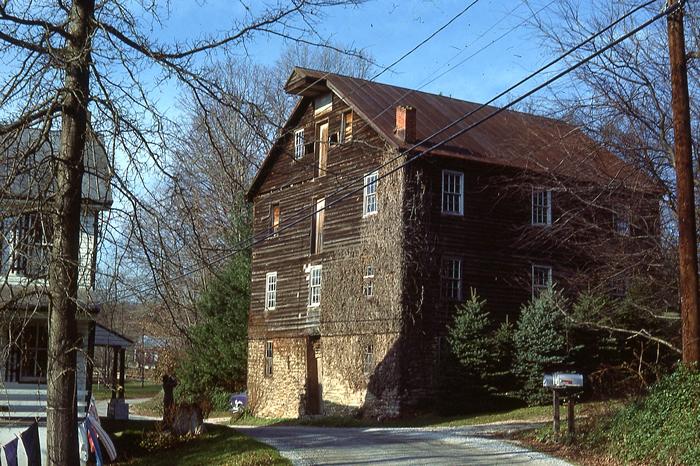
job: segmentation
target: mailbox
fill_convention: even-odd
[[[557,372],[553,374],[553,388],[578,389],[583,388],[584,382],[582,374],[572,373],[563,373]]]
[[[544,374],[543,383],[543,387],[546,388],[554,388],[554,381],[553,374]]]

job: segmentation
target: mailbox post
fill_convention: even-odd
[[[543,387],[552,390],[553,396],[553,428],[555,436],[559,439],[560,429],[560,402],[563,397],[568,402],[567,416],[567,428],[569,436],[573,438],[575,434],[575,421],[574,417],[575,413],[575,397],[583,388],[583,375],[575,373],[566,373],[556,372],[552,374],[544,374]]]

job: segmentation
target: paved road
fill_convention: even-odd
[[[399,465],[541,465],[564,466],[570,464],[543,454],[530,451],[513,443],[487,437],[488,434],[513,428],[517,429],[517,425],[499,426],[478,426],[459,428],[331,428],[283,426],[239,428],[242,432],[276,448],[296,465],[357,465],[366,464]]]

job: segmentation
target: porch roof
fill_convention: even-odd
[[[95,346],[112,347],[125,348],[130,346],[134,343],[132,340],[96,322],[95,327]]]

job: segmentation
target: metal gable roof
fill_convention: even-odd
[[[430,151],[430,155],[456,157],[479,162],[540,172],[549,172],[571,179],[597,183],[619,182],[627,189],[655,191],[657,186],[642,172],[603,148],[578,128],[562,121],[511,110],[506,110],[468,130],[463,134]],[[395,108],[401,104],[416,108],[416,137],[420,143],[413,150],[414,154],[423,151],[478,122],[499,108],[491,106],[481,108],[480,104],[376,82],[303,68],[295,68],[285,86],[288,93],[312,97],[330,89],[349,105],[390,144],[404,151],[414,146],[401,141],[395,134]],[[250,198],[254,195],[261,177],[271,161],[266,158],[248,194]],[[445,131],[441,130],[471,112],[475,113]]]

